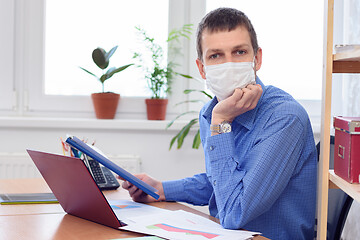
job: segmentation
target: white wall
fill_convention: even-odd
[[[51,119],[53,120],[38,118],[14,118],[4,117],[0,119],[0,153],[25,153],[27,148],[37,150],[62,154],[62,150],[60,142],[60,137],[65,138],[68,133],[78,136],[80,138],[87,138],[91,141],[96,140],[96,146],[108,155],[131,154],[140,155],[142,164],[142,171],[147,173],[160,180],[168,180],[186,177],[204,171],[204,158],[202,149],[195,150],[191,148],[192,140],[195,132],[190,132],[182,149],[178,150],[174,147],[170,152],[168,149],[171,138],[179,131],[185,122],[177,123],[168,130],[164,130],[168,121],[145,121],[107,120],[85,119]]]

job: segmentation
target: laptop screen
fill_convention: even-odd
[[[118,228],[125,225],[119,221],[103,194],[98,187],[82,160],[78,158],[71,157],[30,150],[27,150],[28,153],[64,210],[69,214],[111,227]]]

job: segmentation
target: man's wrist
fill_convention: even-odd
[[[166,201],[166,199],[164,191],[163,183],[161,182],[160,181],[160,186],[158,187],[159,193],[158,191],[159,197],[158,201]]]
[[[216,125],[220,124],[225,121],[229,122],[233,122],[232,121],[223,117],[219,116],[215,114],[213,114],[212,117],[211,123],[212,125]]]

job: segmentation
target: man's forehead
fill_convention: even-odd
[[[203,30],[202,35],[203,37],[205,33],[206,34],[208,35],[224,32],[240,31],[245,33],[246,32],[249,36],[249,32],[246,27],[242,25],[239,25],[234,28],[225,27],[209,28],[208,27]]]
[[[201,37],[202,41],[203,44],[213,42],[214,44],[213,40],[217,41],[218,44],[221,41],[236,41],[238,45],[239,44],[246,44],[246,43],[251,45],[251,42],[250,35],[246,27],[240,25],[235,28],[235,29],[231,30],[227,29],[216,29],[210,30],[212,29],[206,29],[203,31],[202,38]]]

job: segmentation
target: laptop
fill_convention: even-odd
[[[77,158],[31,150],[27,150],[28,153],[60,204],[64,211],[72,215],[101,224],[117,229],[122,226],[127,225],[119,220],[105,197],[94,180],[88,169],[82,160]]]

